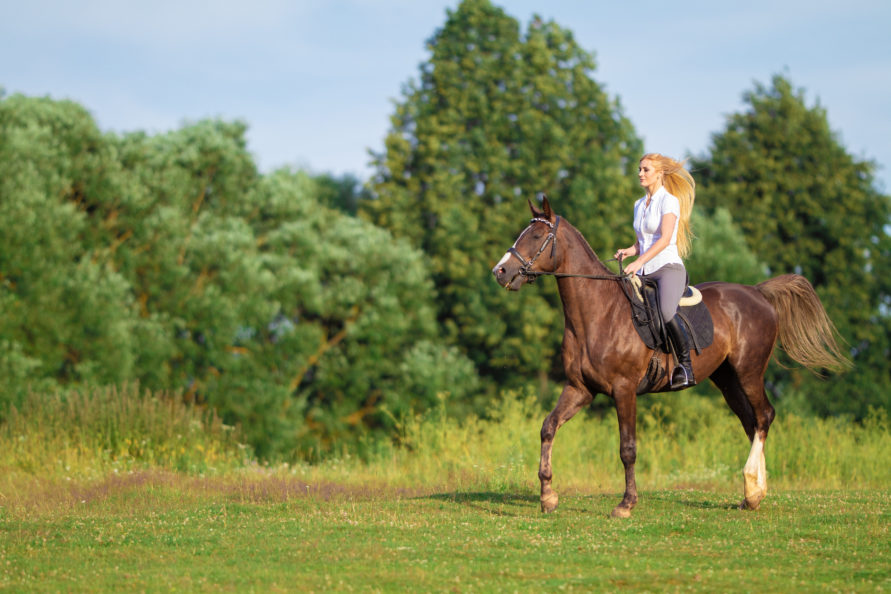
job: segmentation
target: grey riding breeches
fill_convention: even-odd
[[[687,274],[684,266],[676,263],[671,263],[663,266],[654,272],[643,276],[657,281],[659,293],[660,305],[661,310],[664,321],[667,322],[673,318],[678,308],[679,302],[682,296],[687,283]]]

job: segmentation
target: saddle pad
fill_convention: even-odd
[[[701,293],[700,300],[696,305],[680,307],[676,315],[680,316],[681,320],[686,324],[693,344],[691,345],[696,351],[698,355],[701,350],[711,345],[714,337],[714,329],[712,317],[705,303],[701,301]]]

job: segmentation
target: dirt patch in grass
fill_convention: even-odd
[[[308,482],[295,477],[273,475],[260,471],[229,476],[200,477],[161,470],[143,470],[108,476],[92,480],[65,480],[34,477],[27,478],[19,477],[0,488],[0,508],[8,511],[35,512],[81,507],[90,504],[119,502],[126,504],[139,500],[146,502],[157,500],[195,501],[208,500],[235,503],[275,503],[308,498],[325,501],[346,499],[361,500],[380,498],[409,498],[429,495],[439,491],[429,488],[398,488],[383,484],[348,485],[331,482]]]

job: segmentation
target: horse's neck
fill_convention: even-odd
[[[609,275],[613,274],[599,259],[593,250],[580,232],[570,225],[566,224],[568,231],[564,236],[563,240],[566,246],[557,272],[568,274]]]
[[[620,305],[622,294],[615,280],[572,277],[558,278],[558,284],[567,324],[571,324],[575,327],[588,326],[577,322],[596,322],[609,317],[614,311],[614,306]],[[571,240],[566,242],[562,260],[556,272],[564,274],[577,274],[608,277],[614,275],[599,259],[578,231],[573,228]]]

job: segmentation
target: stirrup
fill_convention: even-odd
[[[690,387],[695,386],[696,382],[692,372],[692,367],[688,370],[684,365],[677,365],[672,372],[670,387],[673,390],[684,389]],[[680,377],[679,371],[683,373],[683,377]]]

